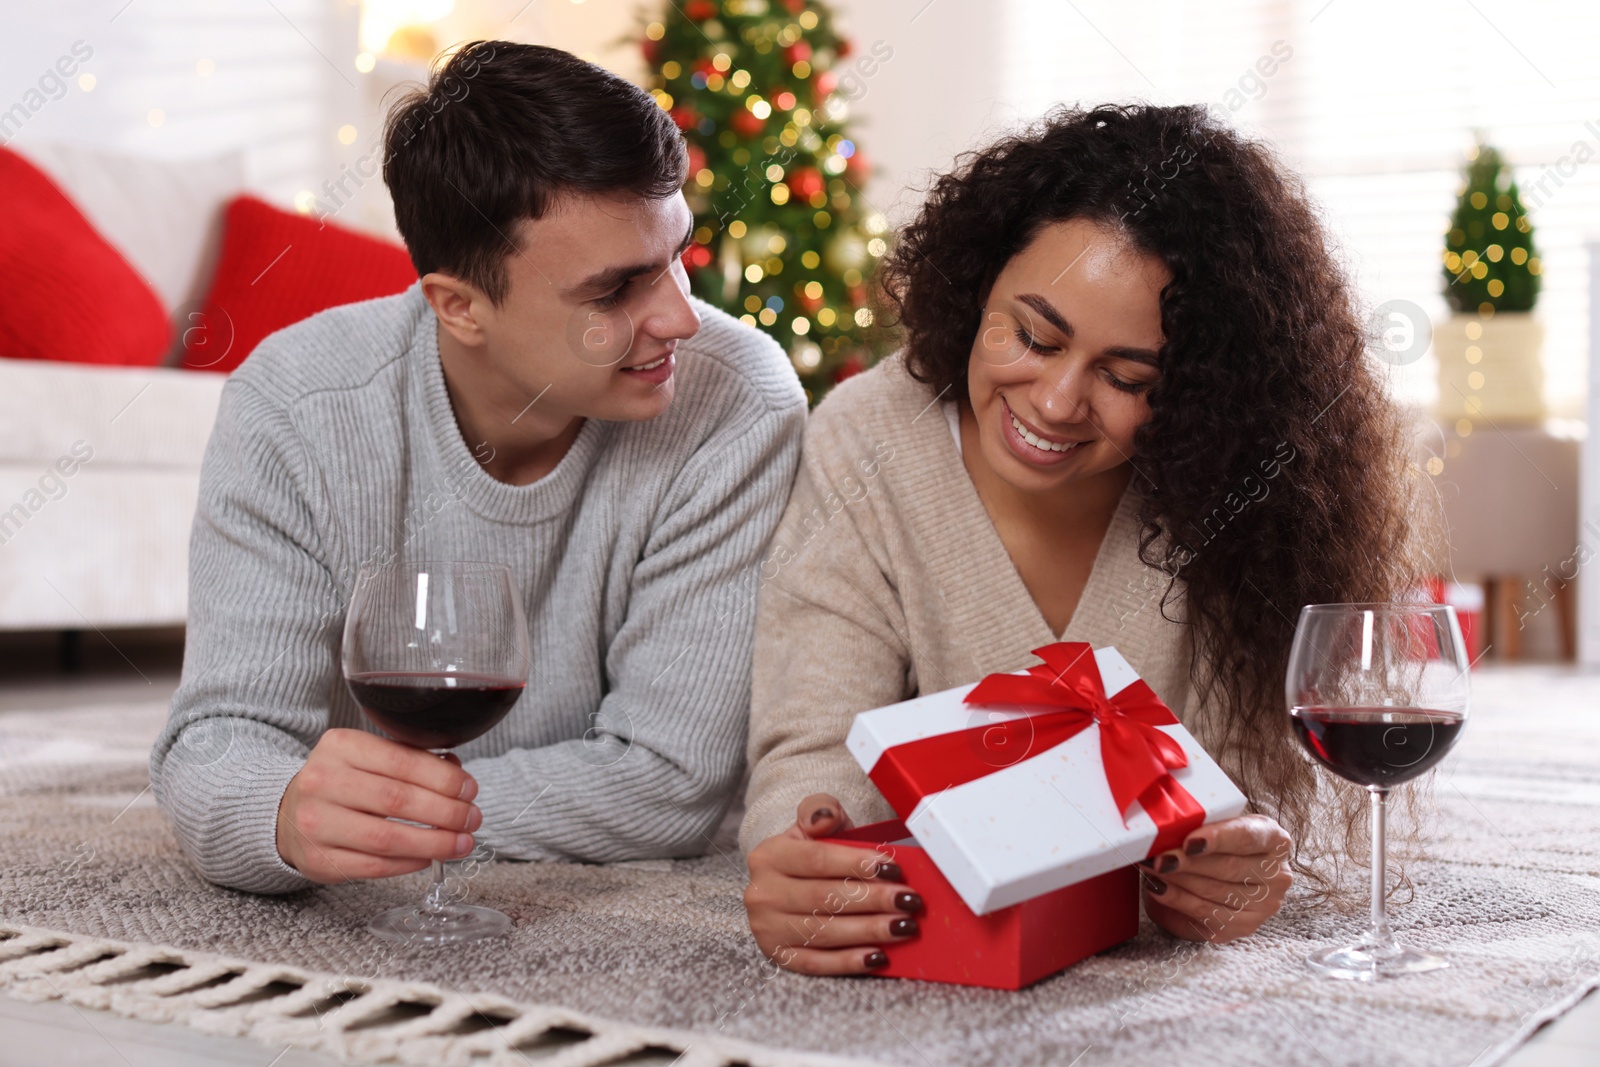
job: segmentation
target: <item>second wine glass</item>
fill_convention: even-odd
[[[1322,950],[1307,958],[1312,967],[1327,976],[1366,981],[1449,966],[1445,958],[1398,943],[1391,929],[1386,910],[1386,801],[1391,788],[1421,775],[1439,763],[1459,737],[1468,714],[1470,665],[1454,608],[1445,605],[1380,604],[1315,604],[1304,608],[1297,624],[1286,681],[1287,704],[1294,731],[1309,754],[1332,773],[1369,790],[1371,809],[1371,929],[1355,944]]]

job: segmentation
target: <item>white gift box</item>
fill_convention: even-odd
[[[1158,835],[1158,827],[1137,801],[1125,813],[1117,811],[1102,763],[1099,724],[1089,725],[1066,742],[972,780],[918,798],[913,810],[898,812],[913,835],[974,914],[983,915],[1147,858]],[[962,701],[975,686],[965,686],[857,714],[846,743],[869,777],[887,750],[913,741],[1047,712],[990,704],[975,706]],[[1246,810],[1247,799],[1181,724],[1155,727],[1178,742],[1189,764],[1172,771],[1172,778],[1205,809],[1204,824],[1239,816]],[[1093,653],[1107,697],[1113,697],[1139,677],[1114,646]]]

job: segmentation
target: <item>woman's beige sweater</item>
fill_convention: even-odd
[[[834,794],[858,825],[894,815],[844,745],[856,712],[971,683],[991,672],[1016,670],[1036,662],[1030,650],[1061,639],[1116,647],[1207,748],[1211,731],[1195,712],[1187,628],[1162,614],[1166,575],[1138,560],[1137,474],[1109,526],[1074,615],[1062,635],[1055,634],[1033,602],[969,477],[933,389],[911,378],[898,355],[837,387],[810,417],[798,479],[762,569],[757,618],[749,755],[752,772],[740,838],[745,850],[795,823],[797,803],[812,792]],[[1181,614],[1181,601],[1166,608],[1168,617]]]

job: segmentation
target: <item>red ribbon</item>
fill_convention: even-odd
[[[1176,847],[1205,821],[1205,810],[1173,777],[1171,771],[1189,765],[1181,745],[1157,727],[1179,722],[1143,680],[1137,680],[1108,699],[1091,646],[1084,642],[1061,642],[1033,650],[1043,663],[1029,668],[1026,674],[990,674],[963,698],[970,704],[1000,704],[1040,712],[908,742],[886,750],[869,775],[894,810],[907,818],[922,798],[987,775],[1058,746],[1093,724],[1099,724],[1102,762],[1116,808],[1126,821],[1126,812],[1136,800],[1156,824],[1158,834],[1149,856]]]

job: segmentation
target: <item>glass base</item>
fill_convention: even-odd
[[[1441,969],[1451,965],[1445,958],[1392,942],[1386,945],[1375,945],[1369,941],[1352,945],[1321,950],[1307,957],[1306,962],[1323,976],[1358,981],[1370,981]]]
[[[434,910],[416,906],[397,907],[375,917],[367,926],[372,934],[388,941],[407,944],[441,944],[454,943],[506,935],[512,927],[511,918],[496,910],[479,906],[456,904]]]

